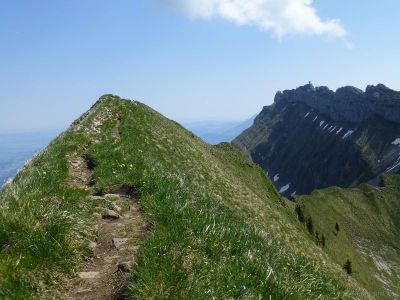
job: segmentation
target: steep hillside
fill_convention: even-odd
[[[328,255],[340,265],[351,264],[353,276],[375,296],[380,299],[393,299],[400,297],[399,281],[400,267],[399,220],[400,206],[399,197],[400,177],[394,174],[398,172],[400,165],[400,93],[389,89],[382,85],[367,87],[365,92],[352,87],[341,88],[334,92],[325,87],[314,87],[310,84],[293,90],[278,92],[273,105],[265,107],[256,119],[254,125],[234,140],[233,144],[251,157],[254,162],[260,165],[271,178],[275,186],[282,194],[295,197],[297,204],[296,210],[299,218],[312,235],[316,243],[322,246]],[[313,192],[308,196],[294,196],[298,194],[307,194]],[[356,187],[349,189],[331,186]]]
[[[311,216],[314,225],[314,229],[320,236],[324,235],[326,242],[325,251],[339,264],[344,264],[347,259],[351,260],[354,277],[367,287],[371,294],[380,299],[398,299],[400,295],[400,276],[400,175],[385,176],[385,187],[379,188],[364,184],[357,188],[343,189],[335,187],[316,191],[309,196],[302,196],[296,197],[296,201],[301,204],[306,216]]]
[[[364,182],[381,185],[381,174],[392,174],[398,172],[400,165],[400,93],[389,89],[382,85],[368,87],[365,92],[352,87],[341,88],[334,92],[325,87],[314,87],[310,84],[295,89],[277,93],[273,105],[265,107],[257,117],[253,126],[237,137],[233,142],[235,146],[245,152],[268,173],[278,190],[285,195],[308,194],[315,189],[333,186],[352,187]]]
[[[0,299],[64,298],[69,299],[108,299],[115,297],[138,299],[235,299],[239,298],[294,299],[370,299],[370,295],[363,289],[321,250],[297,220],[291,207],[286,205],[262,171],[229,144],[209,146],[191,133],[142,104],[112,96],[103,96],[93,107],[28,164],[0,193]]]

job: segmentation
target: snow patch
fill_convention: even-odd
[[[323,128],[324,131],[329,125],[328,122]]]
[[[387,286],[388,284],[389,286],[390,282],[386,280],[386,278],[378,274],[374,274],[374,277],[383,284]]]
[[[391,274],[391,265],[380,256],[379,255],[375,255],[371,254],[371,258],[372,258],[375,265],[380,271],[383,271],[389,274]]]
[[[388,167],[385,172],[387,173],[392,171],[398,167],[400,166],[400,155],[399,155],[396,161],[395,161],[393,166],[392,167]]]
[[[392,145],[400,145],[400,138],[396,138],[392,143]]]
[[[325,122],[326,121],[321,121],[319,126],[321,127]]]
[[[400,166],[400,162],[396,163],[395,164],[395,165],[391,167],[389,167],[386,171],[386,173],[393,171],[395,169]]]
[[[336,135],[340,133],[343,129],[343,127],[341,127],[336,133]]]
[[[296,195],[296,191],[295,190],[292,194],[291,192],[291,197],[294,197]]]
[[[349,137],[349,136],[353,134],[354,130],[348,130],[344,136],[343,135],[342,139],[345,139]]]
[[[337,127],[335,125],[329,132],[331,133],[336,130]]]
[[[283,193],[287,191],[290,187],[290,183],[282,187],[279,191],[279,193]]]
[[[277,174],[273,177],[274,182],[277,182],[279,179],[279,173]]]
[[[307,118],[310,114],[312,112],[308,112],[304,117],[305,118]]]
[[[313,123],[314,122],[318,119],[318,115],[313,119]]]

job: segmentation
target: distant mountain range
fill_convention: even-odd
[[[253,123],[256,116],[255,115],[245,120],[237,121],[218,121],[212,120],[208,121],[182,122],[183,126],[194,133],[206,142],[210,144],[217,144],[223,142],[230,142],[237,136],[246,129],[250,127]]]
[[[267,172],[279,191],[286,195],[307,194],[316,189],[334,186],[353,187],[365,182],[380,186],[382,182],[381,175],[397,173],[400,168],[400,92],[392,90],[381,84],[376,86],[368,86],[365,92],[353,87],[343,87],[334,92],[325,87],[316,87],[309,84],[295,89],[277,93],[273,104],[265,107],[255,120],[254,125],[246,130],[233,141],[234,145],[246,153]]]

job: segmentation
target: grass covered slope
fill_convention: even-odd
[[[354,277],[374,295],[380,299],[391,299],[398,298],[400,294],[399,284],[400,280],[400,190],[400,175],[386,176],[384,188],[376,188],[365,184],[353,189],[343,189],[335,187],[316,191],[310,196],[295,197],[304,204],[305,214],[311,216],[314,223],[314,228],[326,237],[326,252],[339,264],[343,265],[347,259],[351,261]],[[335,229],[337,222],[339,230]]]
[[[20,172],[12,184],[7,185],[0,193],[0,298],[15,299],[45,298],[57,294],[66,278],[73,277],[80,268],[81,256],[91,256],[88,244],[94,237],[96,220],[92,215],[99,205],[88,198],[92,190],[69,183],[68,159],[70,155],[90,158],[93,169],[92,192],[102,194],[123,183],[133,186],[140,191],[140,203],[149,224],[147,236],[141,243],[133,273],[127,287],[128,297],[139,299],[155,298],[186,299],[266,298],[277,299],[315,299],[319,298],[364,299],[371,297],[350,278],[317,247],[295,218],[291,209],[286,206],[262,171],[230,145],[209,146],[176,123],[165,118],[145,105],[111,96],[104,96],[94,107]]]

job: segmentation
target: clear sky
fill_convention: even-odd
[[[42,130],[64,128],[84,111],[102,94],[111,93],[144,102],[171,118],[179,120],[219,119],[224,120],[244,119],[260,111],[263,105],[271,104],[276,91],[296,87],[311,81],[316,85],[326,85],[333,89],[345,85],[353,85],[363,89],[368,84],[382,83],[400,91],[400,0],[377,1],[371,0],[116,0],[0,0],[0,132]]]

